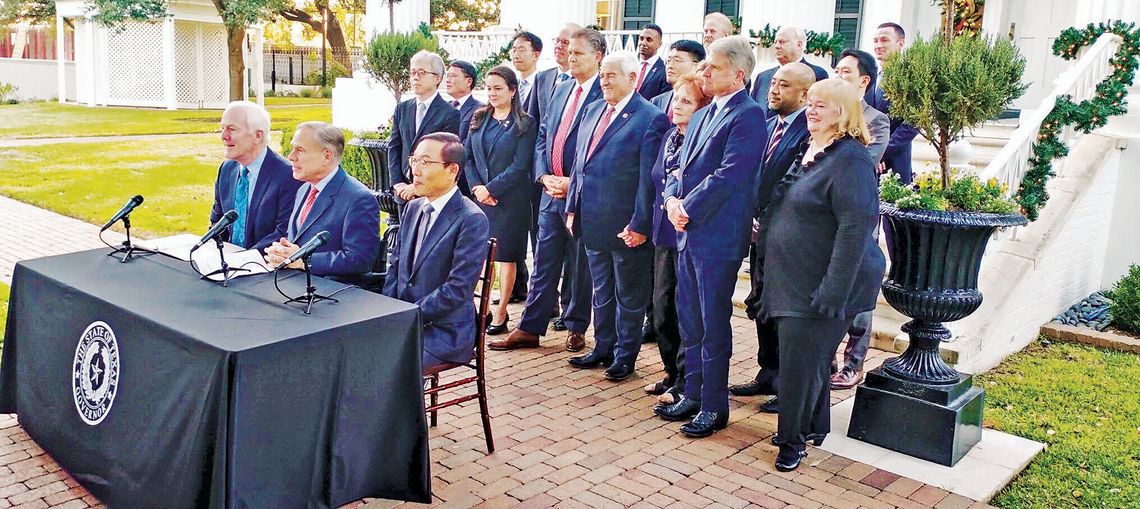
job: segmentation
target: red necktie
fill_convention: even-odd
[[[772,155],[776,147],[781,140],[784,133],[786,124],[782,118],[779,119],[768,148],[765,155],[764,161],[766,162]]]
[[[297,218],[297,229],[299,229],[303,226],[305,221],[311,210],[319,191],[316,187],[312,187]]]
[[[636,87],[637,91],[641,89],[646,74],[648,62],[642,62],[641,69],[638,79]]]
[[[565,143],[567,139],[576,115],[579,101],[583,90],[579,84],[574,97],[567,110],[565,111],[561,120],[552,145],[552,159],[551,163],[552,171],[556,176],[560,177],[564,176],[563,165],[563,158]]]
[[[598,144],[602,137],[602,136],[610,124],[615,110],[613,106],[607,106],[605,114],[604,114],[592,136],[587,154],[587,160],[591,157],[594,150]]]

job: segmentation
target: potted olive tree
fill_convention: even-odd
[[[997,115],[1026,90],[1020,81],[1026,63],[1010,40],[944,34],[916,42],[886,62],[881,87],[892,104],[889,115],[915,127],[937,150],[940,165],[938,173],[919,176],[914,186],[904,185],[894,174],[884,176],[879,187],[891,267],[881,289],[888,304],[912,319],[902,328],[911,338],[907,350],[868,375],[866,383],[858,391],[848,436],[946,465],[953,465],[980,439],[983,391],[943,361],[939,353],[939,343],[952,337],[943,323],[961,319],[974,312],[983,300],[976,283],[984,249],[994,229],[1027,223],[998,181],[981,182],[977,176],[949,168],[948,147],[967,130]]]

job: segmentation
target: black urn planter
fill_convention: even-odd
[[[913,320],[902,326],[910,340],[908,347],[900,356],[889,359],[879,368],[868,373],[865,384],[858,388],[848,436],[951,467],[980,440],[984,390],[972,386],[972,377],[964,376],[946,364],[939,354],[939,344],[952,336],[943,323],[961,319],[973,313],[982,303],[982,296],[976,285],[985,248],[994,229],[1027,224],[1022,215],[903,210],[883,202],[879,208],[884,218],[891,268],[882,286],[883,296],[891,306]]]

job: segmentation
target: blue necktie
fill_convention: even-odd
[[[246,218],[248,206],[248,193],[249,189],[248,169],[243,166],[237,182],[234,201],[234,209],[237,213],[237,218],[232,228],[231,243],[245,247],[245,232]]]

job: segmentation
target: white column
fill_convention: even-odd
[[[176,80],[175,75],[176,71],[174,43],[175,33],[174,21],[172,17],[166,17],[163,22],[162,44],[163,54],[163,67],[164,99],[167,109],[172,110],[177,109],[177,99]]]
[[[251,35],[254,43],[254,86],[256,93],[257,104],[264,105],[264,32],[262,27],[255,27]]]
[[[66,92],[65,37],[63,17],[57,14],[56,19],[56,52],[57,62],[58,100],[61,104],[66,102]]]
[[[1007,1],[1003,0],[990,0],[985,3],[982,24],[982,31],[983,35],[992,37],[1008,35],[1009,22],[1006,12]]]

